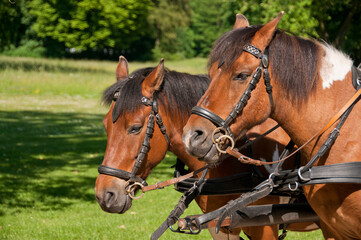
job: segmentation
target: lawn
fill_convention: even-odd
[[[97,174],[97,166],[101,164],[106,145],[106,136],[101,121],[107,109],[99,100],[104,89],[115,81],[114,73],[117,61],[84,61],[0,57],[0,177],[0,239],[149,239],[150,235],[166,218],[181,195],[172,188],[146,193],[144,198],[133,202],[132,208],[123,215],[105,213],[100,208],[94,198],[94,185]],[[187,61],[165,62],[165,66],[171,69],[193,73],[206,73],[206,59],[192,59]],[[170,166],[174,164],[175,158],[170,152],[166,158],[152,173],[148,180],[152,183],[172,177],[173,171]],[[210,235],[205,231],[196,236],[184,236],[167,231],[161,239],[210,239]],[[320,231],[312,233],[290,233],[288,239],[322,239]],[[133,63],[129,64],[131,71],[141,67],[154,66],[158,63]],[[193,202],[185,214],[199,214],[200,210]]]

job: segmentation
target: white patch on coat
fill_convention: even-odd
[[[276,145],[276,147],[272,157],[272,160],[273,162],[278,161],[280,156],[279,153],[278,145]]]
[[[346,74],[350,71],[353,64],[353,62],[350,57],[338,50],[332,46],[327,44],[321,44],[321,45],[325,52],[325,55],[322,60],[321,65],[320,71],[320,75],[323,81],[322,83],[323,89],[330,88],[334,81],[341,81],[345,78]]]
[[[280,155],[279,154],[279,149],[277,144],[276,147],[272,157],[272,161],[274,162],[279,160]],[[278,164],[274,164],[272,165],[264,165],[264,166],[269,173],[275,172],[274,171]],[[266,162],[266,159],[262,158],[260,158],[260,160]]]

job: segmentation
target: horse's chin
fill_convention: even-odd
[[[128,196],[127,196],[124,204],[122,209],[120,209],[122,210],[117,213],[122,214],[124,213],[130,209],[132,205],[132,199]]]
[[[212,147],[210,149],[203,157],[199,158],[198,159],[205,162],[209,165],[212,166],[220,164],[221,160],[220,155],[215,145],[216,144],[212,144]]]
[[[110,213],[124,214],[122,213],[124,213],[131,208],[132,204],[132,199],[128,196],[126,196],[122,202],[121,204],[115,204],[110,206],[106,206],[104,203],[100,204],[101,207],[103,211]]]

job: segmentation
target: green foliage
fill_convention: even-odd
[[[12,45],[2,53],[3,55],[14,56],[34,57],[41,57],[46,56],[46,50],[42,43],[38,41],[34,40],[28,40],[26,41],[22,41],[23,44],[19,45],[21,46],[16,47]]]
[[[77,1],[73,0],[53,0],[49,1],[41,0],[33,0],[29,2],[30,14],[36,18],[33,27],[39,37],[44,38],[50,38],[64,43],[66,47],[84,51],[90,49],[116,48],[124,50],[131,49],[135,42],[140,41],[145,35],[149,34],[149,28],[146,21],[148,11],[152,5],[151,0],[132,0],[110,1],[88,0]]]
[[[89,0],[16,0],[14,5],[7,0],[1,0],[0,11],[0,52],[10,55],[91,58],[108,58],[115,59],[120,55],[126,55],[128,59],[146,60],[152,58],[157,61],[162,57],[169,59],[182,59],[198,56],[208,56],[214,41],[227,31],[231,30],[234,22],[236,13],[242,13],[248,18],[251,24],[263,24],[274,18],[281,10],[286,11],[278,27],[295,34],[307,37],[311,36],[325,41],[348,53],[357,62],[361,62],[361,26],[361,0],[302,0],[298,1],[288,0],[172,0],[123,0],[111,1]]]
[[[196,55],[206,57],[204,56],[208,56],[214,41],[220,37],[224,33],[232,29],[235,17],[235,13],[237,9],[237,5],[235,1],[229,1],[217,0],[210,2],[206,0],[191,0],[192,15],[190,29],[192,35],[194,40],[194,48]]]
[[[314,1],[311,7],[313,17],[318,18],[319,24],[316,29],[319,34],[320,38],[336,46],[336,48],[343,50],[355,60],[355,65],[361,62],[361,41],[358,40],[361,39],[361,2],[358,0],[325,0],[321,1]]]
[[[271,20],[277,16],[279,12],[284,11],[285,13],[282,18],[278,26],[280,28],[298,35],[308,36],[312,35],[317,36],[317,31],[316,33],[315,28],[318,24],[317,19],[312,16],[311,11],[311,7],[313,3],[313,0],[294,1],[292,0],[266,0],[251,1],[239,0],[239,12],[245,15],[248,19],[251,25],[264,24]]]
[[[154,60],[159,59],[159,56],[165,54],[163,57],[169,58],[173,59],[182,58],[183,51],[189,51],[189,49],[184,49],[184,42],[178,39],[183,39],[184,35],[184,28],[189,25],[190,17],[190,13],[189,0],[160,0],[158,3],[150,12],[148,19],[149,22],[153,28],[153,33],[156,39],[155,47],[153,50],[153,56]]]
[[[17,46],[21,40],[23,34],[24,34],[26,26],[23,24],[22,19],[24,15],[22,9],[23,9],[24,1],[22,0],[16,1],[16,3],[12,4],[7,0],[0,0],[0,34],[1,32],[0,39],[0,51],[4,50],[10,46]]]

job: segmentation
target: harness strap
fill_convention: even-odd
[[[286,223],[314,222],[319,221],[319,218],[308,203],[292,203],[290,204],[276,204],[256,205],[248,206],[240,210],[233,213],[225,219],[221,226],[222,227],[228,227],[232,229],[240,227],[245,227],[262,226]],[[190,226],[195,229],[206,229],[216,227],[219,219],[213,219],[207,222],[201,222],[196,220],[203,215],[191,215],[179,220],[177,225],[184,230],[189,230]],[[198,221],[201,225],[196,225]]]
[[[322,129],[313,136],[305,143],[296,150],[286,157],[277,161],[271,162],[265,162],[258,160],[253,159],[246,156],[245,156],[234,149],[232,149],[228,147],[226,150],[227,153],[235,157],[240,161],[243,163],[250,164],[254,164],[258,166],[264,165],[268,165],[278,163],[284,161],[292,156],[297,152],[298,152],[313,140],[319,137],[335,123],[345,112],[348,109],[356,102],[361,94],[361,88],[358,89],[358,90],[348,101],[332,118],[324,127],[323,129]]]
[[[251,140],[250,140],[245,144],[238,148],[238,152],[239,151],[243,149],[247,148],[253,144],[254,143],[258,141],[266,136],[277,129],[277,128],[281,127],[278,124],[276,125],[261,135],[257,136],[255,139]]]
[[[213,178],[205,179],[203,188],[199,195],[219,195],[238,194],[247,192],[251,190],[256,186],[262,182],[265,178],[260,177],[250,172],[241,173],[229,176],[218,178]],[[176,191],[184,192],[191,188],[198,179],[190,178],[186,180],[176,184]]]
[[[208,166],[206,166],[199,169],[185,175],[167,180],[162,182],[159,182],[149,186],[142,187],[141,191],[142,190],[144,192],[150,191],[158,189],[161,189],[168,186],[178,183],[195,176],[204,170],[208,168]]]
[[[169,228],[173,231],[180,232],[179,228],[178,230],[173,230],[172,225],[174,225],[178,220],[188,206],[200,192],[204,184],[204,180],[206,175],[207,175],[209,168],[206,168],[201,177],[194,185],[193,187],[183,194],[178,203],[167,218],[156,231],[152,234],[151,239],[152,240],[160,239],[158,238]]]
[[[348,162],[344,163],[334,164],[331,165],[315,166],[303,173],[298,169],[292,170],[283,170],[281,175],[291,176],[286,178],[275,179],[275,183],[277,190],[288,189],[289,184],[293,184],[297,182],[297,186],[312,185],[316,184],[339,183],[348,183],[361,184],[361,174],[360,176],[361,168],[361,162]]]
[[[357,89],[361,84],[361,63],[357,68],[354,66],[352,66],[352,83],[355,89]]]
[[[264,197],[269,195],[272,192],[274,184],[273,185],[273,181],[271,178],[266,180],[260,184],[251,191],[241,195],[238,199],[229,201],[223,208],[222,214],[220,215],[215,231],[217,233],[219,232],[221,225],[227,216],[229,216],[234,212]]]

